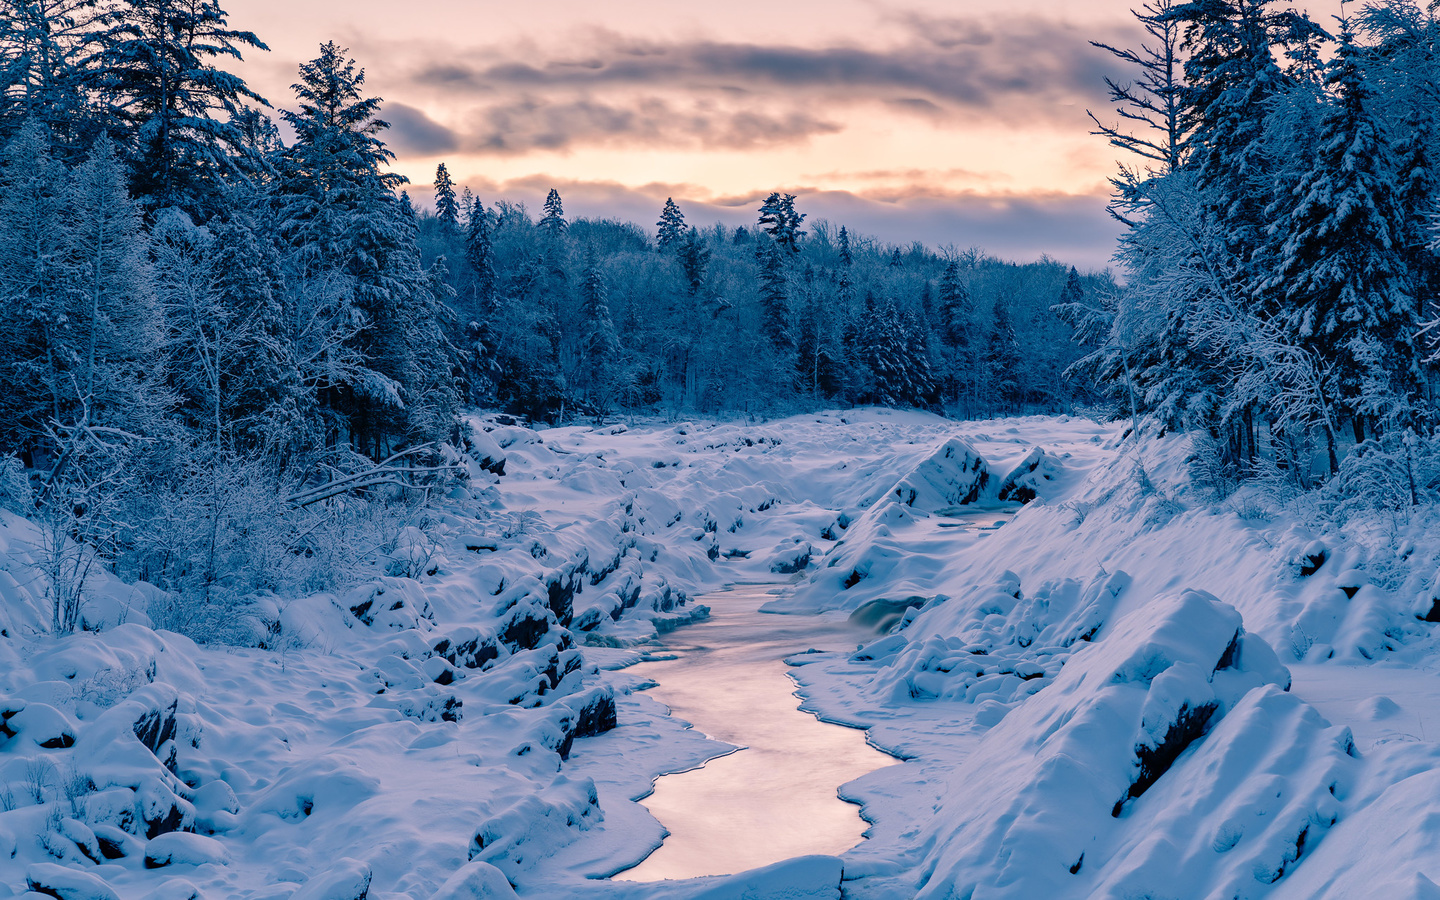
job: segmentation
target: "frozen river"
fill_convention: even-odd
[[[697,599],[711,608],[711,619],[667,635],[662,652],[674,653],[677,658],[641,663],[634,669],[659,682],[650,694],[706,735],[742,748],[688,772],[660,777],[652,795],[641,801],[670,832],[663,845],[638,866],[618,875],[617,879],[645,881],[732,873],[806,854],[839,854],[860,842],[866,826],[854,805],[837,798],[839,785],[897,760],[866,745],[863,731],[824,723],[801,710],[783,658],[808,649],[851,650],[876,633],[851,626],[842,613],[824,617],[771,615],[759,612],[775,585],[738,585]]]

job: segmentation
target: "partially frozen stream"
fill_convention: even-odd
[[[805,854],[838,854],[861,842],[865,826],[856,807],[837,798],[838,786],[896,760],[868,746],[861,730],[823,723],[800,710],[783,658],[808,649],[849,650],[875,634],[850,625],[842,613],[825,616],[787,616],[759,613],[774,585],[739,585],[697,599],[711,608],[711,619],[669,634],[663,644],[677,658],[641,663],[635,669],[658,682],[651,695],[707,735],[743,748],[692,771],[659,778],[653,794],[641,801],[671,833],[662,846],[636,867],[618,875],[618,879],[644,881],[733,873]]]

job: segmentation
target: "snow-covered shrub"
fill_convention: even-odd
[[[27,515],[34,511],[34,499],[32,489],[23,464],[16,456],[0,457],[0,508],[19,515]]]

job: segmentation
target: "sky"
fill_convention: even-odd
[[[979,249],[1016,262],[1047,256],[1094,271],[1106,267],[1120,228],[1104,211],[1118,153],[1092,131],[1087,109],[1112,122],[1103,80],[1107,74],[1126,81],[1126,70],[1089,40],[1133,47],[1141,37],[1127,0],[901,0],[730,0],[705,4],[658,0],[523,0],[431,0],[400,8],[391,0],[229,0],[230,25],[256,32],[272,52],[251,52],[242,72],[277,108],[289,105],[298,62],[316,56],[321,42],[335,39],[365,69],[367,95],[383,97],[396,170],[410,178],[412,199],[426,205],[438,162],[487,204],[501,197],[537,211],[550,187],[560,190],[568,216],[610,217],[652,224],[668,196],[675,199],[691,224],[753,224],[761,201],[771,190],[795,193],[797,210],[891,243]]]

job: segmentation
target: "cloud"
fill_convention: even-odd
[[[540,96],[528,95],[482,108],[469,122],[462,148],[471,153],[521,154],[534,150],[564,150],[578,144],[597,145],[634,142],[648,146],[687,147],[710,149],[747,149],[767,145],[789,143],[808,136],[839,131],[841,126],[801,110],[770,111],[729,108],[712,101],[639,97],[624,103],[587,98],[548,100]]]
[[[962,17],[924,17],[911,13],[892,17],[903,37],[885,44],[838,43],[820,47],[697,39],[658,41],[592,28],[557,37],[557,50],[534,43],[504,46],[450,47],[389,42],[364,49],[366,54],[388,59],[385,91],[403,97],[425,96],[448,107],[469,110],[451,121],[462,147],[497,154],[627,143],[649,147],[747,147],[799,142],[844,128],[842,110],[870,104],[946,127],[982,120],[1020,127],[1077,121],[1079,108],[1107,109],[1103,77],[1116,74],[1114,59],[1086,43],[1092,37],[1123,45],[1134,41],[1129,29],[1112,27],[1098,32],[1038,17],[1014,17],[1001,22]]]
[[[397,102],[390,102],[383,105],[382,116],[391,125],[385,136],[386,141],[397,153],[430,156],[451,152],[460,148],[461,143],[457,135],[450,129],[430,119],[422,110]]]

